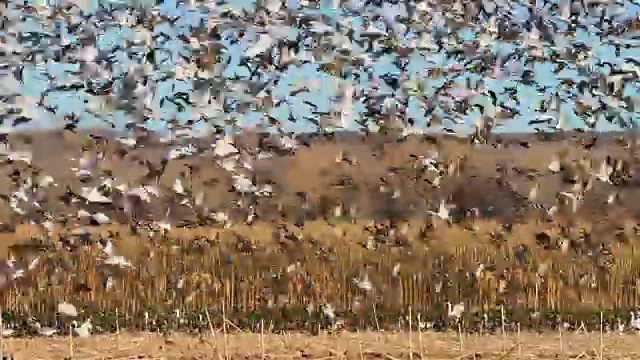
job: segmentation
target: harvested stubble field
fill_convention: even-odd
[[[198,169],[188,182],[192,192],[203,191],[210,211],[229,211],[228,225],[196,224],[193,212],[175,205],[175,195],[154,200],[147,211],[149,220],[160,220],[170,205],[174,227],[166,233],[132,232],[129,225],[92,226],[82,219],[66,218],[66,223],[57,223],[52,234],[44,236],[41,226],[24,224],[43,221],[43,214],[75,213],[81,205],[119,220],[117,206],[98,207],[80,202],[64,205],[55,197],[82,185],[70,169],[75,163],[69,158],[77,156],[81,135],[65,134],[65,138],[33,133],[27,146],[22,138],[10,138],[35,152],[32,166],[16,163],[4,165],[14,179],[38,172],[51,175],[59,185],[49,190],[49,201],[17,218],[6,205],[4,220],[12,225],[0,237],[3,252],[14,254],[22,267],[37,255],[42,258],[35,271],[30,271],[22,285],[4,291],[0,297],[5,323],[25,333],[32,332],[24,320],[31,315],[49,325],[67,321],[56,314],[56,305],[64,300],[82,309],[80,321],[92,317],[95,332],[111,332],[118,326],[129,330],[207,332],[226,318],[242,330],[255,332],[265,322],[269,332],[302,330],[308,334],[333,328],[335,321],[348,330],[406,329],[410,307],[413,321],[431,329],[462,329],[467,333],[500,331],[504,311],[505,330],[576,328],[599,329],[601,312],[607,330],[628,323],[628,313],[636,308],[640,297],[637,220],[639,192],[633,176],[616,185],[596,183],[576,214],[561,211],[549,220],[542,210],[527,205],[526,196],[533,183],[540,184],[539,204],[554,205],[557,192],[567,187],[566,173],[551,174],[547,168],[552,155],[561,152],[565,169],[581,158],[599,163],[606,155],[629,162],[627,169],[635,170],[632,152],[611,139],[602,139],[596,147],[579,145],[589,139],[569,139],[546,142],[529,139],[514,139],[510,148],[487,145],[472,147],[460,140],[434,139],[391,142],[384,138],[342,141],[317,140],[293,153],[253,162],[254,181],[273,184],[274,196],[254,198],[257,218],[250,226],[244,223],[248,212],[236,204],[244,198],[230,191],[232,177],[208,154],[169,162],[159,186],[168,193],[180,172],[189,166]],[[103,138],[85,146],[85,151],[105,154],[93,173],[108,172],[118,181],[134,183],[147,171],[140,158],[156,163],[162,151],[157,144],[129,150],[123,156],[115,141],[105,143]],[[457,161],[458,168],[444,178],[437,188],[416,169],[415,155],[433,156],[435,150],[443,163]],[[473,219],[465,218],[450,226],[425,214],[446,197],[464,211],[475,207],[491,215]],[[104,265],[100,240],[111,239],[116,253],[130,259],[134,267],[124,269]],[[459,328],[447,308],[447,302],[465,304]],[[620,202],[607,206],[603,200],[613,188],[620,193]],[[358,210],[346,216],[334,216],[333,208],[338,205]],[[402,194],[399,198],[380,191],[381,184]],[[366,276],[373,286],[369,291],[356,284]],[[339,151],[357,161],[335,162]],[[90,235],[73,234],[79,225],[86,225]],[[335,319],[327,318],[326,303],[335,308]],[[299,203],[301,196],[310,205],[306,209]],[[239,140],[251,144],[251,135]],[[10,181],[1,183],[11,191]]]
[[[107,359],[118,360],[123,359],[304,359],[390,359],[427,359],[431,360],[448,359],[511,359],[534,360],[557,359],[607,359],[612,360],[637,359],[640,355],[640,348],[635,335],[587,333],[577,334],[567,333],[561,334],[555,333],[535,334],[529,333],[497,335],[464,335],[460,337],[454,333],[424,333],[413,332],[385,333],[367,332],[312,336],[298,333],[270,334],[263,335],[247,333],[223,335],[221,331],[214,335],[194,336],[183,334],[164,335],[137,332],[114,335],[100,335],[90,338],[72,340],[71,346],[68,338],[61,337],[48,339],[4,339],[4,353],[12,353],[16,359],[68,359],[71,351],[74,359]]]
[[[204,331],[208,330],[206,307],[215,326],[221,326],[223,314],[243,329],[256,330],[263,318],[273,330],[309,330],[331,327],[322,316],[321,305],[333,304],[337,316],[348,329],[374,329],[378,326],[389,329],[406,326],[408,308],[412,307],[416,323],[418,315],[433,328],[456,327],[455,322],[447,316],[446,302],[464,302],[466,307],[461,324],[468,331],[495,331],[500,322],[502,308],[511,331],[518,322],[524,328],[555,328],[564,320],[577,328],[582,321],[591,330],[599,327],[599,310],[605,310],[605,325],[616,326],[618,317],[625,318],[638,301],[636,281],[639,273],[637,239],[611,244],[611,253],[603,260],[589,254],[563,253],[551,247],[558,233],[554,225],[547,225],[549,248],[532,234],[542,231],[542,225],[515,224],[508,235],[498,241],[491,235],[502,228],[495,222],[476,222],[473,234],[461,227],[438,227],[421,236],[419,226],[410,226],[406,244],[371,251],[362,246],[366,241],[365,224],[340,223],[329,226],[320,221],[307,223],[300,237],[303,241],[274,239],[272,234],[276,229],[269,224],[258,223],[225,229],[213,228],[177,229],[153,240],[132,236],[122,227],[93,228],[96,238],[109,236],[115,240],[116,253],[126,256],[135,266],[131,269],[106,268],[100,264],[100,247],[91,246],[73,255],[61,252],[49,255],[36,272],[31,273],[30,285],[5,292],[2,298],[7,322],[19,314],[31,314],[48,323],[54,323],[56,304],[64,300],[85,308],[99,331],[114,331],[117,308],[120,326],[140,329]],[[355,283],[365,272],[373,285],[373,292],[362,291]],[[105,288],[107,276],[112,280],[112,288]],[[146,323],[142,315],[147,310],[151,319]],[[606,268],[597,263],[606,260],[611,262]],[[395,264],[401,264],[399,273],[394,275]],[[183,313],[181,320],[175,316],[176,309]],[[520,254],[523,247],[529,249],[526,254]],[[482,271],[479,264],[487,264]]]

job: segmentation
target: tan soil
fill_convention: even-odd
[[[571,334],[546,333],[541,335],[528,333],[516,334],[481,336],[474,335],[463,336],[462,348],[457,333],[413,333],[410,341],[409,333],[342,333],[336,336],[329,335],[311,336],[293,333],[282,335],[266,335],[261,339],[260,334],[229,334],[225,345],[224,335],[219,331],[214,337],[208,336],[199,337],[179,334],[165,336],[146,333],[124,333],[119,336],[105,335],[73,340],[73,359],[218,359],[260,359],[263,355],[267,359],[410,359],[409,350],[413,348],[413,359],[478,359],[598,359],[601,349],[600,333]],[[49,339],[4,339],[5,354],[12,353],[16,359],[64,359],[70,355],[69,338],[60,337]],[[622,359],[638,359],[640,352],[637,334],[622,335],[605,333],[602,338],[604,358],[609,360]]]

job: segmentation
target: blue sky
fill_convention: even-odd
[[[283,73],[280,84],[273,92],[276,97],[283,96],[300,83],[316,82],[319,86],[313,88],[311,93],[299,95],[294,99],[290,99],[292,112],[300,119],[296,124],[286,122],[288,111],[286,106],[272,111],[272,115],[284,121],[286,131],[308,131],[313,130],[301,117],[310,114],[306,106],[302,104],[303,99],[312,101],[318,105],[321,111],[328,111],[330,107],[329,98],[333,95],[339,80],[329,75],[319,72],[316,64],[308,64],[299,68],[293,66]],[[521,103],[519,109],[523,115],[507,123],[501,130],[511,132],[528,131],[527,122],[541,98],[535,89],[510,80],[496,80],[489,78],[482,78],[489,87],[499,94],[505,86],[516,85]],[[199,20],[200,14],[183,5],[177,6],[175,0],[168,0],[161,7],[162,12],[176,15],[181,14],[182,18],[174,28],[165,25],[156,30],[175,36],[184,33],[188,34],[188,25]],[[430,56],[431,63],[427,62],[425,57],[415,52],[410,61],[409,69],[412,79],[424,81],[420,75],[429,67],[443,67],[449,65],[443,54],[434,54]],[[534,66],[535,77],[538,83],[554,88],[558,86],[561,76],[577,77],[575,70],[567,69],[557,76],[552,73],[553,64],[541,62]],[[614,48],[604,43],[598,36],[586,31],[578,31],[576,39],[592,46],[595,57],[615,62]],[[48,102],[53,105],[57,104],[67,112],[83,113],[85,93],[79,92],[71,94],[56,94],[49,97]],[[46,78],[40,69],[33,67],[25,68],[26,81],[21,91],[29,95],[37,95],[44,86]],[[230,76],[236,73],[242,76],[247,74],[247,70],[236,65],[249,44],[232,45],[226,42],[231,60],[231,65],[225,74]],[[123,41],[132,32],[127,29],[119,30],[113,27],[100,38],[99,47],[108,49]],[[389,72],[398,73],[392,64],[393,56],[385,56],[374,63],[374,73],[380,75]],[[254,126],[262,121],[260,112],[240,114],[243,126]],[[75,64],[47,64],[46,69],[50,72],[62,75],[65,69],[75,68]],[[167,102],[162,111],[166,117],[176,116],[184,120],[190,116],[186,113],[176,115],[177,109]],[[238,10],[252,7],[254,2],[247,0],[235,0],[229,2],[231,7]],[[331,0],[324,0],[321,12],[334,17],[341,15],[331,8],[335,3]],[[417,101],[409,101],[409,113],[419,121],[422,116]],[[477,30],[468,27],[461,33],[462,39],[471,40],[479,36]],[[428,93],[443,84],[445,78],[427,81],[425,85]],[[492,51],[505,54],[513,44],[496,42]],[[180,41],[168,41],[164,46],[175,53],[182,51]],[[514,3],[513,7],[515,15],[525,21],[527,9]],[[633,48],[623,50],[622,57],[640,58],[640,50]],[[100,124],[90,116],[84,115],[82,125],[89,128]],[[30,30],[50,31],[34,21],[25,25]],[[43,112],[42,119],[36,126],[44,126],[56,123],[54,119],[48,118]],[[624,8],[628,14],[639,14],[639,7],[629,3]],[[466,120],[467,126],[455,128],[461,130],[469,130],[474,118],[478,114],[470,114]],[[177,91],[191,91],[190,84],[176,83]],[[601,120],[599,130],[618,129]],[[172,84],[168,82],[161,86],[160,93],[167,94]],[[638,94],[637,86],[629,86],[625,89],[628,94]],[[481,79],[477,74],[468,73],[465,77],[470,77],[473,83]],[[574,104],[566,101],[562,106],[563,111],[569,111]],[[130,61],[121,52],[118,58],[123,65]],[[576,127],[581,126],[581,121],[574,117],[571,124]],[[114,114],[119,123],[124,123],[123,114]],[[169,68],[173,65],[167,56],[164,66]],[[70,39],[74,38],[63,28],[62,33]],[[363,107],[355,106],[354,112],[362,111]],[[295,37],[297,30],[291,28],[291,36]],[[161,128],[163,123],[155,123],[155,128]],[[355,86],[369,87],[364,82]],[[354,18],[355,26],[362,20]],[[357,6],[358,0],[353,0],[352,4]],[[98,2],[94,0],[94,7]]]

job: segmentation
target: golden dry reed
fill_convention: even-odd
[[[34,316],[44,323],[54,321],[56,306],[60,301],[71,302],[83,310],[82,317],[91,316],[99,329],[112,330],[117,308],[119,327],[146,329],[196,328],[209,332],[208,316],[213,323],[222,324],[222,314],[238,327],[258,330],[262,320],[272,329],[317,328],[327,325],[320,310],[323,304],[332,304],[345,326],[375,329],[375,319],[381,327],[403,326],[407,309],[412,308],[414,321],[421,319],[432,327],[442,323],[457,329],[447,312],[447,302],[466,304],[461,326],[471,331],[500,323],[500,311],[503,306],[507,320],[531,327],[548,325],[557,320],[599,322],[600,310],[606,310],[605,317],[612,319],[638,306],[640,265],[634,224],[617,224],[617,230],[605,231],[589,224],[578,224],[571,230],[563,230],[554,224],[515,224],[509,232],[499,223],[481,222],[465,226],[411,223],[400,226],[393,237],[377,235],[374,250],[367,242],[372,233],[365,223],[342,223],[331,225],[315,220],[299,230],[290,225],[287,236],[274,236],[275,226],[268,224],[222,228],[176,229],[163,236],[132,235],[124,228],[95,228],[90,240],[83,240],[61,232],[37,245],[14,246],[10,250],[23,265],[39,254],[43,259],[24,284],[3,292],[1,302],[7,321],[19,322],[22,317]],[[98,240],[111,238],[118,254],[128,257],[134,266],[130,269],[102,265],[104,258]],[[363,278],[366,273],[374,289],[366,293],[356,285],[353,278]]]

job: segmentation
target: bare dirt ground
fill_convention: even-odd
[[[36,339],[4,339],[4,354],[12,353],[15,359],[65,359],[73,352],[73,359],[262,359],[469,359],[617,359],[637,359],[640,354],[640,346],[637,341],[637,335],[604,334],[601,338],[599,333],[570,334],[547,333],[543,334],[522,333],[519,337],[515,334],[478,336],[479,335],[462,336],[462,344],[458,335],[453,332],[447,333],[387,333],[364,332],[314,336],[292,333],[282,335],[238,334],[229,335],[225,338],[222,333],[216,333],[215,337],[208,336],[202,337],[175,334],[166,336],[146,333],[124,333],[120,335],[99,336],[83,339],[73,339],[73,345],[71,350],[68,338]]]

